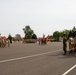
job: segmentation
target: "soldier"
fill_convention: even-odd
[[[8,47],[10,47],[10,40],[8,38],[7,41]]]
[[[67,45],[66,41],[67,43],[67,39],[64,33],[63,38],[63,48],[64,54],[62,55],[66,55],[67,50],[66,49]]]
[[[41,43],[41,39],[39,37],[39,41],[38,39],[39,42],[39,46]]]
[[[1,46],[1,41],[2,41],[0,37],[0,48]]]
[[[69,54],[73,52],[74,50],[74,38],[71,36],[69,39],[69,51],[70,49]]]
[[[74,49],[76,53],[76,36],[75,34],[74,41]]]

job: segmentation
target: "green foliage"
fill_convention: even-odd
[[[76,35],[76,30],[75,25],[72,30],[73,35],[72,33],[73,37],[75,37]]]
[[[59,41],[59,31],[55,31],[53,34],[53,37],[57,40],[55,41]]]
[[[26,25],[24,29],[23,27],[23,30],[25,34],[25,38],[27,39],[31,39],[33,34],[34,34],[33,30],[31,29],[29,25],[27,25],[27,27]]]
[[[32,37],[32,39],[37,39],[37,35],[35,34],[33,34]]]
[[[66,35],[67,39],[69,38],[69,34],[70,30],[64,30],[63,33],[64,34]]]
[[[52,37],[56,39],[56,41],[59,41],[59,37],[63,37],[64,33],[66,35],[67,39],[71,36],[75,37],[76,33],[76,30],[75,25],[72,30],[65,30],[58,32],[60,31],[56,31],[54,32]]]
[[[74,31],[70,30],[69,35],[69,37],[73,36],[73,32]]]
[[[15,37],[18,41],[22,38],[21,37],[20,34],[16,34]]]
[[[75,32],[76,30],[75,25],[72,30]]]
[[[12,37],[10,33],[8,37],[8,38],[10,41],[11,44],[12,42]]]
[[[67,39],[69,38],[69,34],[70,30],[65,30],[63,31],[62,31],[58,32],[60,31],[56,31],[53,33],[53,37],[57,40],[55,41],[59,41],[59,37],[63,37],[64,33],[66,35]]]
[[[69,37],[73,36],[74,38],[76,35],[76,30],[75,25],[71,31],[70,29],[69,36]]]
[[[22,36],[19,34],[14,35],[18,38],[20,38]]]

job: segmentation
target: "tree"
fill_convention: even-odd
[[[72,30],[72,34],[74,38],[76,35],[76,30],[75,25]]]
[[[69,37],[73,36],[74,38],[76,34],[76,30],[75,25],[72,30],[69,31]]]
[[[59,37],[61,37],[65,34],[68,40],[69,32],[71,31],[67,30],[63,30],[65,31],[59,31],[61,32],[57,31],[56,30],[53,34],[53,37],[58,41],[59,41]]]
[[[75,25],[72,30],[65,30],[58,32],[60,31],[55,31],[53,34],[53,38],[55,38],[58,42],[59,38],[60,37],[61,37],[65,34],[68,40],[69,38],[69,37],[73,36],[74,38],[76,34],[76,30]]]
[[[36,34],[33,34],[32,37],[32,39],[37,39],[37,38]]]
[[[70,30],[65,30],[64,29],[63,34],[67,35],[66,36],[68,40]]]
[[[63,32],[61,30],[59,33],[60,37],[64,36],[63,35]]]
[[[10,41],[11,44],[12,42],[12,37],[10,33],[8,37],[8,38]]]
[[[72,30],[75,31],[76,31],[75,25]]]
[[[34,34],[33,30],[31,29],[29,25],[27,25],[27,27],[26,25],[24,29],[23,27],[23,30],[25,34],[25,38],[27,39],[31,39],[33,34]]]
[[[18,41],[22,38],[21,37],[20,34],[16,34],[15,37]]]
[[[59,40],[59,31],[55,31],[53,34],[53,36],[58,42]]]

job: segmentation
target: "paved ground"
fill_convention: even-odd
[[[11,44],[11,46],[9,49],[8,47],[4,48],[0,48],[0,75],[76,75],[76,59],[75,54],[69,55],[68,56],[68,52],[64,57],[62,47],[62,42],[51,42],[46,45],[38,45],[37,43],[35,44],[29,44],[15,43]]]

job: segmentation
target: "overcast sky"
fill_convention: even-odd
[[[24,36],[24,33],[22,29],[27,25],[28,25],[32,28],[30,29],[33,29],[35,34],[37,34],[38,37],[42,36],[44,33],[47,37],[48,33],[49,35],[53,35],[51,34],[55,31],[61,31],[65,29],[71,29],[75,26],[76,28],[76,0],[0,0],[0,31],[1,35],[9,36],[7,35],[12,34],[10,35],[15,36],[15,34],[21,34],[19,35]]]

